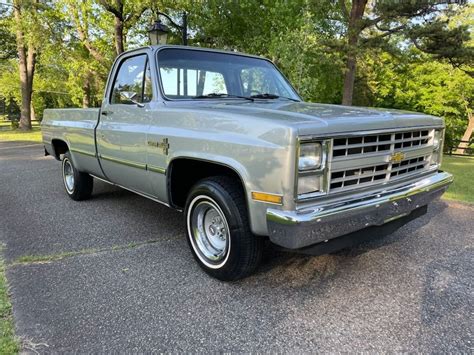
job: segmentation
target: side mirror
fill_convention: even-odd
[[[120,94],[121,99],[131,102],[134,104],[135,104],[140,107],[144,107],[144,105],[135,100],[137,93],[132,91],[121,91]]]

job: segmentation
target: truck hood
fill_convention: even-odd
[[[299,102],[294,102],[283,100],[257,100],[253,102],[236,100],[222,100],[210,102],[193,102],[193,110],[207,110],[224,115],[252,117],[263,120],[268,120],[281,125],[286,125],[294,127],[300,135],[319,133],[317,134],[347,132],[353,132],[357,130],[369,130],[399,128],[421,126],[440,126],[444,123],[441,118],[420,113],[390,109],[372,108]]]

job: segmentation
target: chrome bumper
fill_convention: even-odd
[[[345,201],[322,205],[317,205],[294,211],[285,211],[274,209],[267,209],[267,223],[270,240],[276,244],[289,249],[297,249],[338,237],[370,226],[379,226],[409,214],[414,210],[429,203],[443,194],[453,180],[453,176],[445,172],[439,172],[434,175],[404,186],[395,188]]]

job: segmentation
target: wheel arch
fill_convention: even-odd
[[[244,173],[228,163],[217,160],[211,160],[194,157],[179,156],[172,159],[168,165],[167,174],[167,180],[168,198],[171,206],[178,209],[182,209],[185,207],[186,199],[192,186],[198,181],[207,177],[222,175],[232,177],[238,181],[242,189],[247,207],[249,206],[248,202],[248,193],[244,178]],[[183,179],[182,172],[187,172]]]
[[[57,160],[60,160],[60,156],[61,154],[65,154],[68,150],[69,152],[69,147],[68,143],[64,140],[55,138],[56,139],[52,139],[51,144],[53,150],[54,156]]]

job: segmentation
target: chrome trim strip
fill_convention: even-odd
[[[161,167],[150,165],[146,165],[146,169],[152,172],[158,173],[166,175],[166,169]]]
[[[105,160],[113,162],[127,166],[135,168],[140,169],[146,170],[146,164],[133,162],[128,160],[125,160],[108,156],[100,154],[99,153],[99,158]]]
[[[444,192],[453,181],[453,176],[446,172],[439,172],[434,175],[400,187],[385,190],[378,193],[369,193],[356,199],[350,197],[346,200],[310,206],[300,210],[290,211],[284,211],[271,208],[267,209],[267,223],[269,236],[271,241],[286,248],[295,249],[300,248],[334,238],[371,226],[384,224],[386,220],[405,213],[409,213],[417,208],[426,205]]]
[[[161,167],[146,164],[133,162],[128,160],[125,160],[108,156],[105,156],[101,154],[99,154],[99,158],[102,159],[120,164],[131,167],[139,169],[141,169],[162,174],[166,174],[166,169]]]
[[[97,157],[95,153],[90,152],[83,150],[75,148],[70,148],[71,153],[72,152],[77,153],[88,156],[96,158]]]
[[[304,135],[298,137],[302,140],[325,139],[330,139],[341,136],[352,137],[385,133],[393,133],[402,132],[421,129],[440,129],[445,127],[442,125],[427,125],[425,126],[418,126],[398,128],[387,129],[369,130],[365,131],[345,132],[332,133],[328,133],[317,135]]]

